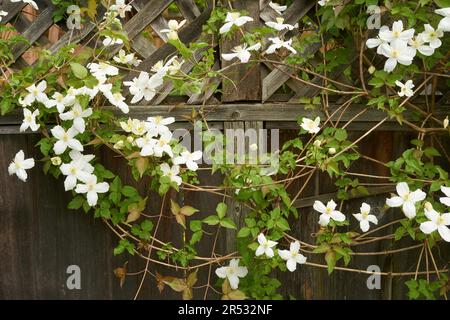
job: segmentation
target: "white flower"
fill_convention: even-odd
[[[173,40],[177,40],[178,38],[178,31],[186,22],[186,20],[182,20],[179,24],[177,20],[170,20],[168,23],[168,29],[162,29],[161,32],[163,33],[167,33],[168,39]]]
[[[129,106],[123,101],[125,101],[125,97],[119,92],[114,93],[108,92],[105,94],[104,94],[107,99],[108,99],[110,103],[120,109],[123,113],[127,114],[129,111]]]
[[[99,62],[98,64],[96,63],[88,63],[87,67],[95,78],[101,83],[105,81],[107,76],[115,76],[119,74],[119,69],[116,67],[104,62]]]
[[[35,162],[33,158],[25,159],[24,153],[21,149],[15,156],[14,160],[11,162],[8,168],[9,175],[11,175],[16,174],[18,178],[24,182],[26,182],[27,178],[27,174],[26,170],[33,168],[35,164]]]
[[[174,75],[178,73],[180,70],[184,62],[183,60],[179,61],[176,56],[175,59],[171,59],[171,63],[172,62],[167,68],[167,70],[170,75]]]
[[[415,190],[414,192],[410,192],[407,182],[401,182],[397,184],[396,188],[398,196],[392,197],[386,200],[386,204],[390,207],[398,207],[402,206],[402,210],[407,218],[412,219],[416,216],[416,212],[415,203],[424,200],[426,196],[424,192],[419,189]]]
[[[59,113],[63,113],[66,107],[66,106],[73,105],[75,102],[75,96],[71,95],[67,95],[65,96],[60,93],[56,92],[55,92],[52,97],[54,99],[50,99],[46,102],[45,106],[48,108],[56,107]]]
[[[136,103],[144,99],[149,102],[155,96],[157,92],[157,88],[163,84],[163,80],[161,76],[157,74],[151,76],[146,72],[141,72],[138,78],[135,77],[132,81],[127,81],[123,84],[130,87],[129,90],[133,97],[130,103]]]
[[[54,144],[53,149],[56,155],[59,155],[65,152],[66,149],[68,148],[82,152],[83,148],[82,144],[78,140],[74,138],[79,132],[73,128],[68,129],[67,131],[62,127],[58,125],[51,129],[52,134],[58,141]]]
[[[401,82],[397,80],[396,82],[395,80],[395,84],[400,87],[400,92],[399,90],[398,94],[400,97],[406,96],[407,97],[412,97],[414,93],[413,89],[414,87],[412,80],[409,80],[404,84]]]
[[[320,6],[324,6],[328,4],[327,3],[331,0],[319,0],[318,3]]]
[[[388,58],[384,66],[384,70],[387,72],[392,72],[398,63],[405,65],[410,65],[415,55],[416,51],[414,48],[407,46],[407,43],[401,40],[396,40],[389,44],[385,43],[380,46],[380,51],[384,56]]]
[[[337,206],[337,204],[332,200],[328,201],[327,205],[326,206],[320,201],[316,200],[314,203],[313,208],[321,214],[319,218],[319,224],[322,226],[327,226],[329,223],[331,218],[332,220],[339,222],[343,222],[346,218],[344,214],[339,211],[335,210]]]
[[[380,47],[383,43],[387,43],[388,42],[380,38],[379,34],[376,38],[369,38],[366,42],[366,46],[369,48],[373,48],[377,47],[377,53],[380,54],[381,54],[380,49],[381,51]],[[382,26],[379,31],[380,32],[384,32],[389,31],[389,28],[386,26]]]
[[[431,56],[434,52],[434,48],[428,45],[426,45],[425,36],[422,32],[421,34],[419,34],[415,37],[409,40],[408,43],[411,47],[417,50],[422,54],[426,56]]]
[[[380,28],[379,36],[381,39],[387,42],[391,42],[397,40],[401,40],[405,42],[406,42],[411,39],[414,35],[415,30],[413,28],[405,30],[404,30],[403,26],[403,22],[400,20],[393,22],[392,29],[392,31],[388,29],[385,29],[381,30]]]
[[[76,160],[72,160],[69,164],[62,164],[60,168],[62,174],[66,176],[64,183],[65,189],[66,191],[73,190],[76,186],[78,180],[82,181],[86,181],[92,173],[93,173],[94,169],[91,165],[87,166],[88,164],[85,159],[82,157]]]
[[[315,134],[319,132],[320,130],[320,117],[316,117],[314,121],[310,119],[306,118],[303,118],[302,120],[301,127],[309,133],[311,134]]]
[[[30,106],[36,101],[45,104],[48,100],[48,98],[45,92],[46,88],[47,88],[47,84],[45,80],[42,80],[37,86],[34,84],[25,89],[29,92],[23,99],[19,100],[19,103],[24,107]]]
[[[133,133],[140,136],[146,133],[147,131],[147,123],[138,119],[133,119],[129,118],[126,122],[120,122],[120,125],[123,130],[128,133]]]
[[[220,35],[229,31],[233,25],[237,25],[235,26],[240,27],[242,26],[248,22],[253,21],[253,18],[252,18],[248,16],[243,16],[238,12],[228,12],[225,20],[225,24],[219,29]]]
[[[273,2],[269,2],[269,6],[274,10],[280,15],[287,9],[287,6],[285,5],[283,6]]]
[[[223,54],[221,55],[224,60],[229,61],[235,58],[238,58],[242,63],[246,63],[250,60],[251,55],[249,51],[255,50],[259,50],[261,47],[261,43],[257,43],[247,48],[247,43],[242,46],[237,46],[232,49],[233,53]]]
[[[162,163],[160,166],[160,168],[163,174],[161,175],[163,176],[167,176],[171,182],[175,182],[178,186],[182,184],[182,179],[178,175],[180,171],[180,167],[178,165],[174,165],[171,167],[166,163]]]
[[[169,117],[165,118],[161,116],[157,116],[153,117],[148,117],[147,120],[148,128],[151,129],[156,130],[157,134],[162,134],[170,130],[168,128],[167,126],[175,122],[175,118],[173,117]]]
[[[122,49],[121,48],[117,56],[116,56],[112,59],[118,63],[127,65],[138,66],[142,61],[136,58],[134,53],[126,54],[126,52]]]
[[[154,139],[154,135],[152,133],[148,133],[144,136],[139,138],[135,141],[137,147],[141,148],[140,155],[144,157],[146,156],[150,156],[154,154],[154,148],[158,140]]]
[[[35,10],[39,10],[38,6],[35,1],[31,0],[9,0],[14,3],[19,2],[23,2],[23,3],[31,5]]]
[[[290,243],[290,249],[288,250],[278,250],[278,253],[281,258],[286,261],[286,265],[288,270],[292,272],[296,270],[297,264],[303,264],[306,262],[307,258],[301,254],[299,253],[300,247],[300,243],[297,241]]]
[[[445,17],[441,19],[438,25],[438,29],[439,29],[445,32],[449,32],[450,30],[450,7],[446,7],[448,8],[443,8],[435,10],[435,14],[436,13]]]
[[[23,115],[24,117],[22,125],[20,127],[20,132],[24,132],[25,131],[29,128],[33,131],[37,131],[39,129],[40,125],[36,123],[36,118],[40,113],[39,109],[37,109],[32,112],[28,109],[27,108],[23,108]]]
[[[79,160],[83,162],[84,164],[83,170],[88,172],[92,172],[94,171],[94,167],[89,163],[95,158],[95,155],[91,154],[83,154],[80,152],[76,150],[71,150],[69,153],[70,160],[77,161]]]
[[[433,232],[437,230],[442,239],[447,242],[450,242],[450,229],[446,226],[450,226],[450,213],[441,214],[437,212],[432,208],[431,204],[427,203],[429,206],[425,205],[425,215],[430,221],[425,222],[420,224],[420,229],[423,233],[427,234],[431,234]]]
[[[167,132],[162,133],[153,148],[154,154],[154,156],[158,157],[162,157],[164,152],[172,158],[173,156],[172,147],[171,149],[170,143],[172,139],[172,133],[169,131],[165,131]]]
[[[8,15],[8,12],[4,11],[5,10],[0,10],[0,23],[2,21],[3,17]]]
[[[274,256],[274,252],[272,248],[276,246],[277,242],[266,239],[266,238],[263,233],[260,233],[257,238],[259,245],[255,253],[256,256],[260,256],[264,254],[268,257],[271,258]]]
[[[110,6],[110,10],[118,12],[119,16],[122,18],[124,18],[127,12],[131,11],[132,9],[131,5],[129,5],[125,4],[125,0],[116,0],[116,2],[115,4]]]
[[[102,43],[105,47],[112,46],[118,44],[123,44],[123,40],[119,38],[113,38],[109,36],[106,36]]]
[[[200,160],[202,157],[202,151],[196,151],[192,153],[188,151],[182,151],[179,157],[174,158],[173,163],[177,165],[184,164],[186,164],[187,168],[192,171],[196,171],[198,169],[198,165],[196,161]]]
[[[295,49],[291,46],[293,40],[291,39],[284,41],[278,37],[273,37],[275,38],[269,38],[269,39],[272,43],[265,52],[267,54],[271,54],[275,52],[277,50],[283,47],[295,54],[297,53]]]
[[[61,120],[66,121],[73,120],[73,128],[77,130],[80,133],[84,133],[85,129],[85,122],[84,118],[88,117],[92,115],[92,108],[88,108],[84,110],[83,110],[81,106],[78,102],[73,105],[73,106],[70,111],[63,113],[60,114],[60,116]]]
[[[425,31],[421,33],[425,42],[429,42],[430,47],[434,49],[438,48],[442,45],[442,41],[439,38],[443,37],[444,34],[442,30],[438,29],[436,30],[429,24],[425,24],[424,27]]]
[[[278,31],[281,31],[285,29],[289,30],[293,30],[293,29],[298,27],[298,24],[293,25],[284,23],[284,18],[280,17],[277,17],[275,22],[271,21],[266,22],[265,24],[270,27]]]
[[[450,187],[441,186],[440,190],[444,193],[446,197],[440,197],[440,199],[439,199],[441,203],[449,207],[450,207]]]
[[[370,213],[371,207],[366,203],[362,203],[361,207],[360,208],[360,213],[352,215],[360,222],[360,227],[363,232],[367,232],[370,228],[370,222],[376,225],[378,224],[378,221],[375,215],[371,215]]]
[[[155,73],[156,73],[156,75],[162,78],[166,75],[172,65],[173,61],[177,59],[177,56],[173,56],[173,57],[169,59],[165,64],[163,60],[160,60],[152,66],[151,71]]]
[[[229,266],[225,266],[223,267],[217,268],[215,272],[218,277],[223,279],[227,278],[230,284],[230,287],[234,290],[238,289],[239,282],[239,278],[241,278],[245,277],[248,273],[248,268],[239,266],[239,259],[231,259],[230,262]]]
[[[76,193],[83,194],[87,193],[87,200],[88,204],[92,207],[96,205],[98,200],[98,193],[106,193],[109,189],[109,185],[105,182],[97,183],[97,177],[92,174],[82,180],[83,184],[77,184],[75,190]]]

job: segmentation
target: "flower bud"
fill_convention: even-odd
[[[433,207],[431,203],[427,201],[428,202],[425,202],[424,206],[426,210],[430,211],[433,210]]]
[[[118,150],[123,148],[124,146],[124,142],[123,140],[119,140],[119,141],[115,143],[113,147]]]
[[[168,39],[171,40],[175,41],[179,39],[178,36],[178,35],[177,31],[170,31],[168,34]]]
[[[321,141],[317,139],[318,140],[315,140],[313,144],[314,144],[314,146],[319,148],[321,145]]]
[[[60,157],[58,156],[54,157],[53,156],[50,160],[51,162],[54,166],[58,166],[61,165],[62,161]]]
[[[328,152],[330,155],[334,155],[336,153],[336,149],[334,148],[329,148]]]
[[[130,136],[129,137],[128,135],[127,140],[129,143],[133,143],[134,139],[134,137]]]
[[[448,116],[444,119],[443,124],[444,129],[448,129],[447,128],[449,124],[449,121]]]
[[[371,66],[368,68],[368,72],[371,74],[373,74],[376,70],[377,69],[373,66]]]

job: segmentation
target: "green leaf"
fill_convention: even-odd
[[[289,224],[287,220],[283,218],[279,218],[281,219],[277,220],[276,226],[282,230],[283,231],[291,230],[290,229]]]
[[[203,218],[203,223],[205,223],[209,225],[215,225],[219,224],[220,221],[219,217],[215,215],[210,215],[212,216],[209,216],[204,219]]]
[[[76,210],[80,209],[85,201],[84,197],[79,195],[77,196],[71,200],[69,204],[68,203],[68,208],[71,209]]]
[[[223,219],[221,218],[225,217],[227,210],[227,205],[224,203],[222,202],[218,204],[216,209],[217,215],[220,218],[218,219]]]
[[[191,220],[190,223],[190,230],[193,232],[201,231],[202,229],[202,221],[198,220]]]
[[[237,235],[238,238],[242,238],[246,237],[250,234],[251,230],[251,229],[247,227],[243,227],[245,228],[240,229]]]
[[[123,195],[129,198],[132,198],[139,197],[139,193],[138,192],[134,187],[128,186],[124,186],[121,191]]]
[[[220,221],[220,225],[223,227],[230,229],[237,229],[236,225],[232,219],[230,218],[224,218],[224,219]]]
[[[70,64],[72,71],[74,74],[78,79],[82,79],[86,78],[88,74],[88,70],[82,65],[78,63],[72,62]]]
[[[331,250],[327,252],[325,256],[325,259],[327,263],[328,269],[328,274],[331,274],[333,271],[335,267],[336,263],[336,253],[332,250]]]

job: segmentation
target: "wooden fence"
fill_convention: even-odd
[[[143,260],[123,255],[114,258],[112,251],[118,240],[101,220],[94,220],[92,215],[66,209],[70,194],[64,192],[63,183],[43,174],[41,169],[32,170],[27,184],[9,177],[6,168],[18,149],[22,148],[27,155],[39,157],[34,144],[40,139],[36,134],[19,134],[20,115],[15,113],[0,118],[0,253],[0,298],[9,299],[25,298],[38,299],[128,299],[133,297],[141,278],[128,276],[122,289],[112,271],[128,261],[128,272],[140,270],[144,267]],[[208,121],[218,129],[237,128],[280,128],[280,139],[285,141],[296,136],[298,129],[295,119],[300,116],[325,115],[319,110],[309,110],[298,100],[303,97],[312,97],[320,93],[316,87],[302,85],[290,78],[289,71],[268,63],[258,65],[249,72],[245,69],[233,70],[228,76],[237,84],[237,89],[226,82],[221,85],[223,93],[219,96],[208,90],[182,97],[169,96],[172,86],[167,84],[149,104],[130,107],[130,116],[142,119],[152,115],[171,115],[176,117],[178,127],[186,127],[186,118],[194,109],[205,114]],[[165,43],[167,37],[159,31],[167,26],[169,6],[178,8],[179,16],[189,21],[180,33],[180,39],[186,43],[196,41],[211,12],[211,4],[205,8],[196,7],[194,0],[134,0],[132,4],[135,13],[127,18],[124,27],[130,37],[132,49],[144,59],[139,69],[148,70],[155,62],[172,54],[175,47]],[[279,274],[278,278],[283,282],[281,293],[300,299],[391,299],[405,298],[404,278],[386,276],[382,278],[382,290],[369,290],[366,285],[367,274],[336,270],[330,277],[324,269],[306,266],[292,274]],[[54,25],[52,18],[54,8],[50,1],[37,1],[41,11],[36,12],[23,4],[0,0],[0,9],[9,13],[1,22],[13,25],[29,40],[29,44],[19,44],[13,50],[16,61],[11,70],[22,68],[33,63],[40,47],[54,52],[70,41],[85,44],[94,28],[94,23],[86,23],[82,30],[71,33],[62,25]],[[359,145],[361,153],[385,162],[395,158],[408,146],[412,133],[392,120],[388,120]],[[317,173],[296,204],[301,216],[295,223],[295,234],[306,241],[313,242],[312,233],[317,231],[317,216],[311,208],[314,198],[327,200],[335,196],[336,188],[326,174]],[[384,272],[415,271],[418,249],[395,255],[356,255],[352,263],[353,267],[363,269],[370,265],[378,265]],[[255,20],[245,28],[252,28],[274,18],[275,13],[265,0],[232,1],[233,8],[246,10]],[[396,219],[392,212],[381,214],[386,195],[395,188],[385,179],[383,186],[369,187],[371,196],[363,199],[374,207],[381,224]],[[198,208],[203,215],[213,212],[219,199],[197,192],[180,192],[176,197],[182,202]],[[371,125],[385,118],[385,113],[374,109],[368,109],[348,127],[354,140],[361,136]],[[315,0],[295,0],[283,15],[287,23],[297,23],[303,16],[313,14]],[[122,177],[126,183],[133,183],[128,167],[106,150],[101,150],[100,156],[105,166]],[[154,282],[148,278],[139,297],[149,299],[178,298],[179,294],[166,289],[161,295]],[[81,290],[69,290],[66,285],[67,269],[71,264],[81,267]],[[372,173],[381,176],[389,176],[388,169],[380,165],[359,161],[351,168],[355,172]],[[172,236],[179,227],[172,219],[165,219],[160,232],[163,239],[174,241]],[[219,252],[229,252],[235,245],[233,235],[222,233],[219,242]],[[360,250],[366,252],[389,250],[394,242],[377,243],[364,245]],[[445,118],[448,95],[445,91],[435,110],[436,117]],[[230,213],[239,224],[246,212],[236,203],[229,203]],[[354,103],[339,121],[345,122],[367,107]],[[221,184],[221,177],[200,172],[200,181],[207,185]],[[357,213],[362,199],[355,199],[347,202],[343,210],[350,213]],[[218,45],[224,53],[240,42],[240,37],[236,36]],[[344,102],[339,96],[330,101],[330,113]],[[171,275],[175,271],[155,265],[160,274]],[[307,49],[309,54],[319,54],[320,46],[314,45]],[[149,212],[158,210],[158,201],[149,201]],[[211,255],[210,244],[205,243],[200,254]],[[449,261],[450,254],[447,250],[438,257],[440,261]],[[380,183],[380,179],[361,178],[364,183]],[[311,256],[311,262],[323,263],[322,258]],[[182,66],[185,73],[194,66],[187,63]],[[228,62],[217,60],[216,66],[226,66]],[[319,85],[323,80],[318,77],[311,81]],[[340,80],[340,72],[336,72],[333,77]],[[140,191],[145,191],[147,187],[139,184]],[[296,182],[299,189],[305,180]],[[442,141],[443,146],[449,146],[449,141]],[[208,275],[201,273],[200,282]]]

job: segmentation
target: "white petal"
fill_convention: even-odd
[[[407,183],[405,182],[401,182],[397,184],[396,187],[397,194],[401,197],[407,196],[409,193],[409,188]]]
[[[215,272],[218,277],[223,279],[226,278],[227,274],[227,267],[219,267],[221,268],[217,268]]]
[[[398,207],[402,206],[404,201],[403,200],[401,197],[395,196],[388,199],[386,199],[386,204],[390,207]]]
[[[324,204],[320,201],[317,200],[314,202],[313,209],[319,212],[320,213],[324,213],[326,212],[326,208]]]
[[[402,207],[404,213],[407,218],[412,219],[416,216],[416,209],[414,203],[409,201],[405,201]]]
[[[420,229],[423,233],[428,234],[430,234],[436,230],[437,230],[438,227],[435,222],[429,221],[425,222],[420,224]]]
[[[370,228],[369,222],[366,220],[361,220],[360,223],[360,227],[363,232],[367,232]]]
[[[230,287],[235,290],[238,289],[239,281],[239,280],[238,276],[234,275],[228,275],[228,279],[230,284]]]
[[[55,143],[53,149],[56,155],[58,155],[63,154],[67,147],[67,144],[60,140]]]
[[[293,259],[288,259],[286,265],[288,270],[292,272],[296,270],[296,268],[297,262]]]
[[[440,236],[441,236],[444,241],[449,242],[450,242],[450,229],[447,227],[442,225],[438,227],[438,232]]]
[[[98,197],[97,193],[93,191],[89,191],[87,194],[87,200],[88,204],[92,207],[96,205],[97,203]]]
[[[340,222],[345,221],[346,218],[344,214],[338,211],[332,211],[330,215],[333,220]]]

